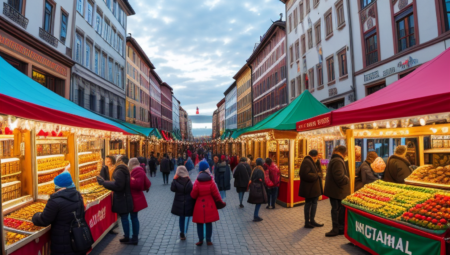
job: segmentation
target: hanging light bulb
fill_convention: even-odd
[[[430,130],[434,133],[438,132],[437,131],[437,129],[435,128],[430,128]]]
[[[421,126],[425,126],[426,124],[426,120],[424,118],[420,118],[419,121],[419,122]]]
[[[377,128],[377,123],[375,122],[371,125],[373,125],[373,128]]]
[[[392,126],[393,124],[393,128],[397,128],[398,122],[396,119],[394,122],[393,120]]]
[[[386,128],[390,128],[391,127],[389,122],[390,121],[386,122]]]
[[[443,133],[447,133],[448,131],[448,127],[444,127],[441,129]]]

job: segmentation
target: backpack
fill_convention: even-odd
[[[78,253],[79,252],[86,252],[90,250],[92,245],[94,242],[90,229],[90,228],[86,222],[85,217],[84,207],[83,200],[80,194],[78,193],[80,199],[80,203],[81,203],[79,208],[82,208],[79,218],[77,215],[77,211],[72,212],[74,216],[74,220],[72,222],[70,226],[70,230],[71,246],[73,251]]]
[[[217,170],[218,173],[225,173],[227,168],[226,164],[225,166],[219,166]]]

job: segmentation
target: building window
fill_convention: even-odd
[[[61,22],[60,37],[60,41],[64,44],[65,44],[67,33],[68,16],[67,14],[62,12],[61,17]]]
[[[340,1],[340,2],[336,4],[336,11],[337,19],[338,29],[343,27],[345,24],[345,17],[344,12],[343,1]]]
[[[102,33],[102,14],[101,14],[97,11],[95,20],[95,24],[94,28],[97,33],[101,35]]]
[[[114,82],[113,75],[113,60],[110,58],[108,62],[108,78],[110,82]]]
[[[23,0],[8,0],[8,4],[12,6],[16,11],[22,14],[23,14],[22,9],[23,11]]]
[[[82,55],[83,49],[82,51],[83,40],[82,36],[77,33],[76,35],[75,50],[75,61],[79,63],[80,64],[82,64]]]
[[[87,22],[91,25],[92,25],[93,19],[93,4],[91,2],[87,1],[87,10],[85,18]]]
[[[99,104],[100,109],[100,113],[103,114],[105,114],[105,97],[103,96],[101,96]]]
[[[290,62],[291,66],[293,64],[294,60],[294,58],[293,49],[292,44],[289,48]]]
[[[332,36],[333,32],[332,15],[332,11],[331,9],[325,14],[325,18],[324,18],[326,25],[326,39],[327,39]]]
[[[304,9],[303,11],[304,7],[303,2],[300,2],[299,6],[300,18],[300,23],[303,21],[304,17]]]
[[[313,8],[316,8],[318,5],[320,1],[318,0],[313,0]]]
[[[51,5],[47,0],[45,3],[44,26],[44,30],[49,33],[52,33],[52,25],[53,5]]]
[[[301,76],[301,75],[300,75],[296,77],[297,89],[298,94],[299,96],[302,92]]]
[[[346,49],[344,49],[337,54],[339,62],[339,77],[343,77],[347,75],[348,74],[347,67]]]
[[[323,84],[323,75],[322,64],[318,64],[316,67],[317,71],[318,81],[318,87],[322,86]]]
[[[341,99],[343,100],[340,100],[326,104],[325,106],[329,109],[332,110],[336,110],[344,106],[345,106],[345,99]]]
[[[312,68],[308,71],[309,77],[310,89],[314,90],[315,85],[314,80],[314,68]]]
[[[106,60],[107,58],[105,54],[102,54],[101,67],[101,77],[102,77],[106,79],[106,74],[105,76],[106,68],[106,64],[107,60]]]
[[[308,29],[307,34],[308,32],[308,49],[311,49],[313,46],[313,38],[312,29],[310,29],[312,28]]]
[[[292,79],[291,81],[290,88],[291,100],[294,99],[296,94],[295,93],[295,79]]]
[[[113,117],[113,113],[114,105],[112,101],[110,101],[109,104],[109,116],[112,117]]]
[[[118,50],[120,55],[123,56],[123,40],[121,36],[118,36]]]
[[[374,31],[365,36],[365,41],[366,61],[366,66],[368,66],[374,63],[378,62],[378,52],[377,37],[376,30],[372,30]]]
[[[319,21],[314,25],[316,45],[318,45],[321,41],[321,23],[319,18]]]
[[[118,105],[117,106],[117,118],[120,119],[122,114],[122,106]]]
[[[78,105],[82,107],[84,107],[84,89],[82,88],[78,88]]]
[[[414,15],[412,12],[406,15],[399,15],[396,19],[397,36],[398,44],[398,52],[400,52],[406,49],[415,45],[414,20]]]
[[[309,78],[307,73],[306,73],[304,74],[303,75],[304,79],[303,80],[305,86],[305,90],[309,90]]]
[[[304,33],[301,37],[301,42],[302,54],[303,56],[306,52],[306,42],[305,35]]]
[[[305,0],[305,2],[306,14],[310,13],[310,1],[312,0]]]
[[[94,71],[97,75],[101,74],[99,72],[99,62],[100,54],[98,50],[96,48],[95,52],[94,63]]]
[[[295,8],[294,13],[294,28],[297,28],[298,22],[298,15],[297,8]]]
[[[334,62],[334,56],[331,56],[326,60],[327,64],[327,70],[328,78],[328,82],[333,82],[335,79]]]
[[[84,0],[78,0],[76,1],[77,3],[76,9],[82,16],[83,14],[83,6]]]
[[[116,62],[114,68],[115,77],[114,82],[118,87],[119,85],[119,75],[120,71],[119,73],[119,68],[117,63]]]
[[[361,2],[361,9],[363,9],[371,3],[375,1],[376,0],[360,0]]]
[[[446,31],[450,30],[450,0],[444,0],[443,4],[444,12],[445,29],[445,31]]]
[[[300,52],[299,40],[297,39],[295,43],[295,54],[296,60],[299,60]]]
[[[292,14],[290,14],[289,17],[289,34],[292,30]]]
[[[91,64],[90,66],[91,60],[91,54],[92,44],[88,43],[86,43],[86,53],[85,64],[88,69],[91,69]]]
[[[90,96],[89,109],[92,111],[96,111],[96,95],[92,94]]]
[[[386,86],[384,83],[382,84],[377,85],[367,88],[367,95],[373,94],[374,93],[386,87]]]

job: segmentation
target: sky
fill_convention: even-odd
[[[211,115],[216,108],[216,104],[224,97],[223,93],[234,81],[233,77],[246,62],[250,56],[255,45],[273,22],[280,18],[280,13],[284,13],[285,5],[278,0],[128,0],[137,14],[128,18],[127,30],[138,42],[156,68],[158,75],[174,89],[174,94],[189,115],[194,115],[198,106],[200,114]]]

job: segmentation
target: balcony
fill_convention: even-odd
[[[42,28],[39,28],[39,37],[53,46],[56,47],[58,46],[58,39],[51,34],[46,31]]]
[[[23,28],[26,29],[28,24],[29,20],[19,12],[12,7],[12,6],[5,2],[2,4],[4,5],[3,10],[3,14],[9,18]]]

